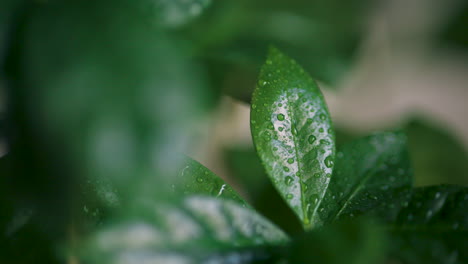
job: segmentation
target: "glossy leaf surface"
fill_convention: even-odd
[[[222,179],[200,163],[192,159],[187,157],[182,167],[179,171],[177,179],[171,187],[173,192],[176,196],[180,196],[181,194],[194,195],[194,194],[205,195],[213,197],[218,197],[222,199],[228,199],[233,200],[243,205],[246,205],[242,198]]]
[[[88,263],[187,263],[249,263],[255,260],[262,260],[268,257],[263,250],[245,249],[249,247],[261,247],[282,244],[289,240],[284,233],[261,216],[233,201],[223,200],[200,196],[192,196],[184,199],[179,203],[160,203],[147,207],[140,217],[130,219],[101,230],[91,237],[83,249],[83,259]]]
[[[392,204],[385,208],[390,226],[389,228],[391,241],[391,258],[396,260],[400,263],[414,264],[419,263],[466,263],[468,260],[468,216],[468,188],[464,187],[447,185],[416,188],[411,194],[407,195],[407,199],[400,203]]]
[[[323,199],[332,174],[334,158],[334,136],[328,111],[321,93],[317,85],[309,75],[293,60],[284,55],[275,48],[270,48],[267,60],[262,68],[252,101],[251,108],[251,129],[254,142],[258,153],[265,167],[267,172],[282,196],[289,204],[307,228],[311,226],[321,202],[313,204],[308,197],[318,197],[319,201]]]
[[[376,209],[400,196],[401,192],[411,188],[412,182],[412,173],[407,151],[406,136],[399,132],[381,132],[346,144],[337,152],[334,173],[314,223],[321,225],[333,222],[341,219],[352,218],[356,216],[373,214]],[[315,203],[320,199],[315,197]]]

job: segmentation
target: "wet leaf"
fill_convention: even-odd
[[[140,216],[121,221],[99,231],[91,237],[83,248],[82,257],[87,263],[185,263],[249,263],[255,260],[263,260],[269,256],[262,247],[284,244],[288,239],[284,233],[265,219],[250,209],[244,207],[233,201],[216,199],[210,197],[192,196],[184,199],[179,203],[160,203],[147,207]]]
[[[247,205],[236,191],[222,179],[200,163],[192,159],[187,157],[183,165],[179,171],[177,179],[174,182],[171,187],[175,196],[182,196],[183,194],[190,195],[198,194],[225,199],[233,200],[243,205]]]
[[[468,238],[468,188],[459,186],[449,185],[441,185],[414,189],[407,199],[402,199],[403,202],[384,208],[388,212],[385,219],[390,225],[388,229],[390,234],[391,242],[391,258],[396,260],[400,263],[414,264],[419,263],[466,263],[468,260]]]
[[[256,149],[272,181],[283,197],[293,209],[307,229],[315,225],[316,214],[329,183],[332,172],[334,157],[334,133],[331,127],[330,117],[322,95],[317,85],[309,75],[293,60],[284,55],[275,48],[271,48],[266,62],[262,68],[251,106],[251,130]],[[318,203],[311,203],[310,197],[317,197]]]
[[[395,197],[399,197],[402,191],[410,189],[412,185],[412,172],[408,157],[406,136],[400,132],[381,132],[346,144],[337,152],[334,173],[321,206],[318,211],[316,223],[326,224],[343,219],[352,218],[361,215],[371,215],[383,205],[391,202]]]

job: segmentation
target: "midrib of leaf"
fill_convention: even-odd
[[[332,222],[336,221],[337,218],[342,214],[344,210],[351,201],[363,187],[367,182],[371,176],[372,175],[376,172],[377,168],[377,166],[375,166],[370,170],[368,172],[363,179],[355,186],[353,191],[349,197],[347,199],[338,212],[333,219]]]
[[[286,104],[288,114],[291,116],[291,132],[293,140],[294,145],[294,149],[296,157],[296,161],[298,170],[300,173],[299,179],[301,196],[301,205],[303,217],[303,222],[306,227],[309,227],[310,223],[310,221],[308,217],[307,212],[306,200],[304,191],[305,189],[303,181],[303,173],[302,173],[300,164],[299,159],[298,144],[297,139],[295,133],[293,133],[293,129],[296,129],[296,121],[295,123],[296,118],[295,113],[291,107],[289,107],[289,101],[290,102],[289,98],[290,94],[286,91],[286,99],[288,103],[288,104]]]

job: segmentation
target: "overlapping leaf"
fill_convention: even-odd
[[[412,186],[412,173],[408,157],[406,141],[406,136],[400,132],[383,132],[351,142],[338,151],[333,175],[320,209],[318,211],[316,223],[322,225],[342,219],[351,218],[361,215],[371,215],[383,205],[399,197],[402,192],[409,190]]]
[[[157,264],[174,263],[250,263],[256,261],[268,259],[270,255],[265,252],[266,248],[273,245],[280,245],[288,240],[287,236],[280,230],[255,212],[233,201],[219,199],[201,196],[192,196],[184,199],[179,203],[159,203],[155,205],[148,206],[142,215],[115,224],[96,233],[87,243],[81,257],[89,263],[153,263]]]
[[[313,219],[319,207],[331,178],[334,159],[334,136],[328,111],[319,88],[309,75],[293,60],[287,57],[274,48],[271,48],[266,63],[262,68],[251,106],[251,130],[257,151],[273,183],[308,229],[313,223]],[[318,197],[318,203],[310,202],[310,197]]]
[[[385,218],[390,225],[388,229],[392,243],[390,254],[391,258],[401,263],[415,264],[420,263],[465,263],[468,259],[468,238],[468,189],[465,187],[446,185],[441,185],[415,189],[399,202],[389,202],[384,209],[387,213]]]
[[[207,168],[198,162],[190,158],[186,158],[185,161],[176,178],[171,185],[172,191],[176,196],[180,196],[181,194],[192,195],[196,194],[233,200],[243,205],[246,205],[242,198],[229,185]]]

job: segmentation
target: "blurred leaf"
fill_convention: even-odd
[[[378,208],[397,197],[398,198],[403,190],[411,189],[412,183],[412,173],[407,152],[406,137],[402,132],[381,132],[346,144],[337,152],[334,172],[318,213],[319,223],[326,224],[342,219],[352,218],[359,215],[370,215]]]
[[[202,107],[205,94],[202,71],[195,67],[188,58],[169,37],[148,23],[135,1],[50,1],[46,3],[32,3],[20,24],[13,33],[6,66],[8,95],[9,99],[7,133],[10,148],[5,185],[14,208],[35,208],[35,214],[30,221],[39,239],[24,242],[32,247],[37,243],[49,241],[56,247],[69,237],[71,229],[81,236],[89,231],[89,225],[94,227],[100,224],[108,212],[120,206],[156,197],[169,187],[181,160],[179,154],[188,144],[191,123],[195,123]],[[4,218],[13,219],[16,211],[12,210]],[[18,239],[26,237],[18,235]]]
[[[255,212],[233,201],[216,199],[200,196],[193,196],[183,199],[178,205],[173,203],[152,205],[148,204],[139,217],[134,217],[114,224],[97,232],[86,244],[81,254],[85,263],[173,263],[250,263],[257,260],[263,260],[269,256],[259,247],[286,243],[288,239],[284,233]]]
[[[157,16],[157,20],[163,25],[170,28],[177,27],[181,26],[189,22],[198,16],[210,5],[212,0],[157,0],[153,1],[148,1],[148,8],[154,12]]]
[[[31,131],[39,149],[47,147],[55,160],[46,160],[44,164],[54,163],[59,165],[58,172],[48,174],[57,175],[86,176],[96,188],[97,195],[110,206],[116,206],[134,196],[135,190],[139,191],[139,198],[153,195],[155,189],[143,188],[147,186],[161,186],[161,180],[169,182],[181,159],[174,153],[184,149],[188,140],[188,129],[199,111],[204,94],[203,85],[197,71],[169,38],[139,18],[141,14],[131,1],[115,1],[109,6],[107,1],[77,1],[64,3],[52,3],[38,7],[25,26],[19,57],[20,72],[10,92],[13,101],[16,126],[20,129]]]
[[[423,263],[466,263],[468,260],[468,238],[468,189],[465,187],[446,185],[440,185],[414,189],[408,200],[385,208],[390,211],[388,220],[391,224],[390,230],[392,239],[391,256],[400,263],[410,264]]]
[[[307,229],[319,224],[317,211],[324,196],[332,173],[334,154],[334,136],[328,111],[322,95],[318,87],[297,63],[272,47],[260,74],[258,84],[253,96],[251,118],[251,125],[252,134],[257,151],[266,169],[274,184],[280,193],[301,220]]]
[[[295,264],[296,263],[316,263],[339,264],[346,263],[350,264],[381,263],[385,255],[386,242],[383,231],[368,221],[354,221],[354,222],[335,224],[309,232],[294,241],[290,247],[287,263]]]
[[[455,49],[466,52],[468,51],[468,37],[466,33],[466,29],[468,25],[468,1],[459,1],[457,8],[453,15],[451,15],[446,23],[438,28],[437,40],[438,44],[445,48],[450,48]]]
[[[261,1],[237,0],[235,1],[214,1],[210,12],[186,30],[186,34],[202,46],[200,53],[226,61],[233,65],[251,68],[253,76],[264,59],[261,54],[269,44],[273,43],[297,58],[308,71],[313,72],[320,81],[335,82],[340,79],[352,63],[355,53],[365,30],[368,16],[373,9],[374,3],[366,0],[340,1],[319,0],[319,1],[294,0],[286,2],[279,0]],[[232,90],[235,96],[242,89]]]
[[[406,126],[406,130],[409,140],[410,154],[415,173],[415,183],[419,186],[445,183],[452,184],[468,184],[468,152],[463,148],[462,144],[455,139],[451,134],[424,121],[412,121]]]
[[[180,197],[182,194],[195,195],[193,194],[206,195],[213,197],[218,197],[222,199],[226,199],[235,201],[243,205],[247,205],[236,191],[234,190],[219,177],[204,166],[193,159],[187,157],[182,167],[179,171],[177,179],[171,187],[174,195]]]

